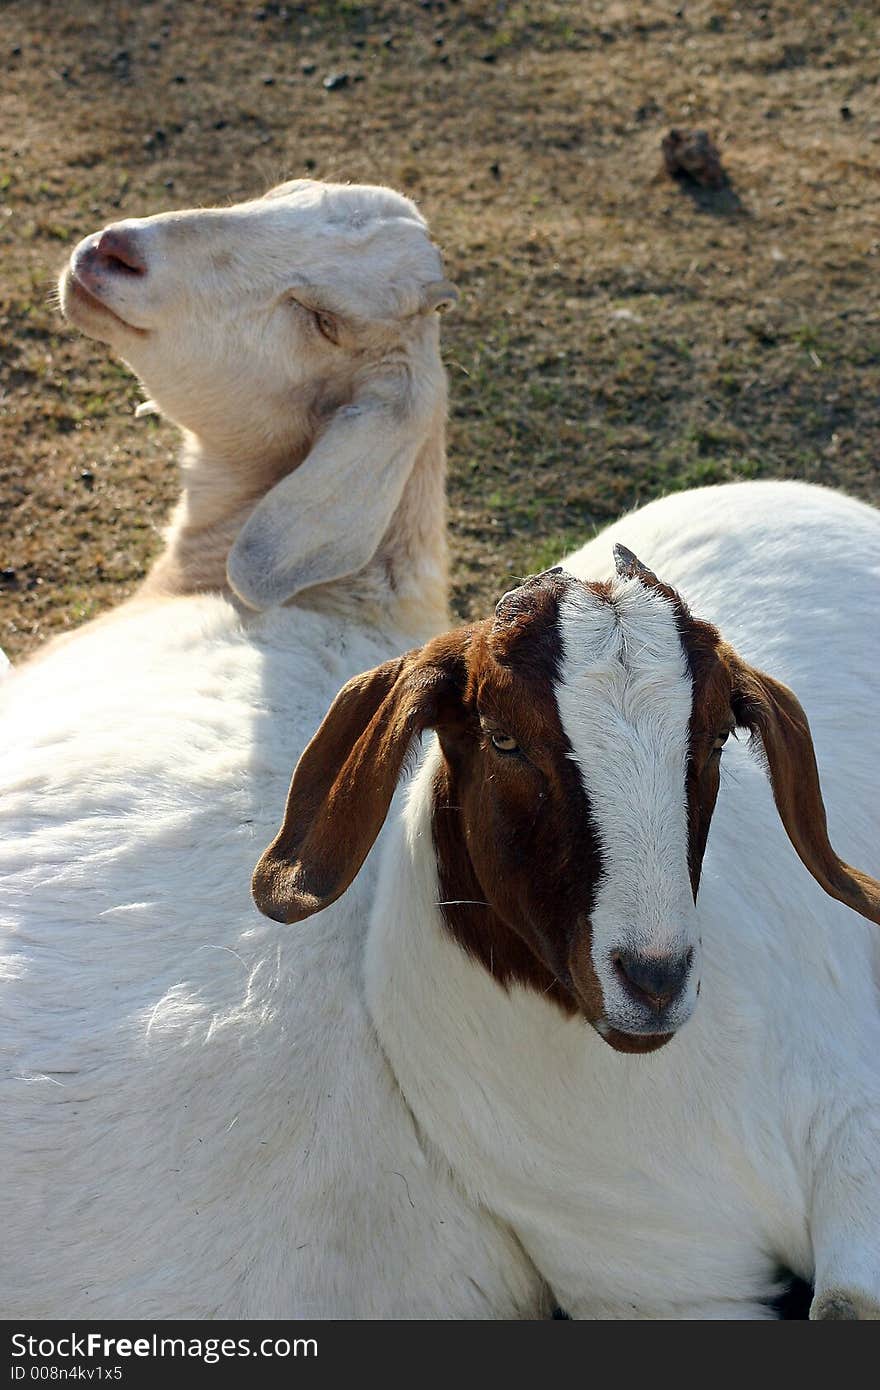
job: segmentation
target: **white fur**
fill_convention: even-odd
[[[591,913],[593,963],[602,989],[606,1023],[625,1032],[643,1031],[644,1015],[614,975],[612,953],[627,950],[645,957],[679,956],[699,946],[687,864],[688,835],[685,783],[692,684],[670,601],[635,580],[614,579],[609,602],[584,589],[571,590],[560,606],[559,624],[563,653],[561,677],[555,689],[559,715],[580,771],[604,862]],[[695,1002],[698,964],[694,962],[684,991],[667,1013],[663,1030],[673,1031],[687,1019]]]
[[[146,339],[87,303],[72,311],[81,327],[107,339],[135,365],[163,410],[189,428],[182,503],[166,551],[138,599],[47,649],[4,679],[0,707],[4,751],[0,808],[0,1317],[17,1318],[507,1317],[544,1311],[544,1285],[502,1224],[467,1205],[445,1162],[419,1134],[376,1039],[362,999],[361,959],[375,870],[369,862],[350,893],[302,930],[265,921],[250,901],[250,872],[281,818],[289,772],[338,689],[352,675],[420,642],[443,622],[443,388],[435,321],[394,297],[435,278],[440,262],[412,205],[388,191],[299,187],[245,208],[164,216],[136,224],[150,267],[146,280],[109,280],[106,299],[150,332]],[[384,433],[369,431],[357,496],[327,488],[326,510],[310,516],[310,537],[356,568],[364,559],[355,504],[369,482],[394,520],[368,568],[260,614],[242,609],[225,583],[226,554],[258,500],[304,456],[309,413],[297,405],[299,386],[318,396],[330,372],[329,430],[351,387],[351,354],[330,345],[279,297],[295,273],[355,300],[366,331],[380,333],[370,315],[387,314],[378,362],[391,351],[432,406],[413,415],[409,478],[385,480]],[[296,562],[286,531],[279,538],[283,574]]]
[[[816,1283],[815,1314],[845,1300],[864,1317],[880,1312],[880,1011],[880,931],[824,894],[797,859],[778,818],[764,773],[741,742],[727,750],[696,910],[703,946],[701,995],[691,1020],[663,1050],[644,1056],[619,1055],[580,1019],[566,1019],[549,1001],[521,987],[506,991],[456,946],[441,922],[429,817],[435,748],[430,749],[384,855],[367,950],[367,999],[385,1050],[420,1125],[444,1154],[473,1201],[507,1221],[564,1308],[575,1317],[763,1317],[779,1263]],[[760,483],[699,490],[665,499],[619,521],[565,564],[583,578],[612,574],[612,543],[619,539],[683,594],[697,615],[716,622],[745,658],[792,685],[810,716],[834,846],[849,861],[877,874],[879,723],[876,642],[880,590],[880,514],[856,501],[807,485]]]

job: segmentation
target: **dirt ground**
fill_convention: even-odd
[[[392,184],[414,196],[430,220],[463,300],[443,324],[451,391],[450,506],[456,611],[469,616],[505,588],[508,577],[541,567],[622,510],[667,490],[741,477],[796,476],[843,488],[880,504],[880,11],[875,1],[789,0],[616,3],[612,0],[276,4],[0,0],[0,644],[16,656],[128,594],[148,564],[177,487],[173,429],[132,415],[141,393],[125,369],[65,327],[48,297],[56,272],[78,238],[114,219],[203,203],[236,201],[294,174]],[[717,144],[731,184],[715,193],[679,184],[662,172],[661,139],[673,127],[706,128]]]

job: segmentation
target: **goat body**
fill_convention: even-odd
[[[121,223],[80,243],[62,283],[65,312],[131,362],[163,411],[185,428],[184,491],[164,552],[134,600],[50,646],[3,681],[0,706],[4,752],[0,801],[0,1315],[7,1317],[508,1317],[543,1309],[545,1287],[501,1225],[469,1208],[441,1158],[423,1144],[377,1041],[363,1001],[362,954],[375,869],[308,934],[276,929],[259,918],[247,893],[252,866],[284,799],[282,778],[345,679],[425,638],[445,620],[443,385],[434,310],[453,295],[413,204],[387,190],[294,183],[255,203]]]
[[[2,1151],[0,1305],[6,1317],[511,1316],[540,1306],[540,1281],[523,1266],[514,1241],[490,1218],[474,1219],[440,1161],[427,1156],[370,1024],[362,998],[362,953],[375,869],[308,934],[267,924],[253,909],[247,888],[254,860],[283,803],[287,769],[339,686],[357,670],[412,642],[412,633],[355,630],[350,622],[291,608],[243,618],[221,597],[197,596],[131,610],[111,626],[96,624],[8,681],[2,717],[6,747],[0,868],[4,889]]]

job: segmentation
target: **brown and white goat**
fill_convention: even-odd
[[[773,1292],[777,1264],[815,1280],[817,1316],[872,1315],[880,1311],[880,1085],[870,1061],[880,1041],[876,985],[868,985],[879,951],[880,884],[841,860],[830,845],[809,724],[794,692],[738,653],[713,624],[693,616],[677,591],[692,555],[697,588],[714,619],[737,612],[747,642],[749,617],[786,674],[805,663],[804,685],[815,693],[833,650],[833,698],[816,701],[839,822],[847,833],[877,816],[845,796],[875,736],[858,645],[880,550],[880,516],[847,499],[804,486],[755,485],[671,497],[613,528],[610,539],[653,544],[672,572],[663,583],[618,543],[615,576],[597,582],[578,579],[596,548],[505,593],[491,619],[458,630],[348,683],[295,770],[283,828],[256,868],[254,894],[263,912],[292,923],[333,902],[354,879],[384,818],[416,735],[437,730],[386,851],[367,952],[368,995],[376,1027],[414,1114],[474,1198],[509,1223],[564,1307],[579,1316],[760,1316]],[[774,514],[801,522],[775,538],[773,609],[754,601],[751,557],[774,552]],[[744,741],[730,740],[732,783],[718,796],[728,735],[746,729],[759,748],[776,806]],[[834,571],[852,611],[835,612],[836,646],[819,601]],[[876,846],[863,833],[855,848],[867,857]]]

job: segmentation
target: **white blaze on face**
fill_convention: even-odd
[[[695,960],[685,991],[664,1020],[664,1032],[684,1022],[694,1005],[699,974],[695,914],[689,878],[686,776],[692,681],[671,602],[634,578],[612,580],[610,602],[581,584],[572,587],[559,606],[559,626],[563,656],[556,694],[561,722],[573,749],[572,756],[580,771],[603,857],[603,870],[595,890],[592,917],[592,957],[604,997],[606,1021],[622,1031],[643,1031],[646,1016],[617,978],[612,953],[622,951],[649,957],[679,956],[693,947]]]

